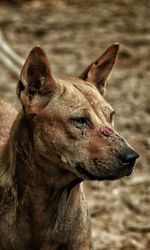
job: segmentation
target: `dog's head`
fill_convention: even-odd
[[[73,78],[69,77],[57,80],[53,77],[47,57],[44,51],[38,46],[33,48],[28,57],[23,67],[17,89],[17,93],[21,101],[25,115],[32,124],[34,151],[42,166],[47,172],[51,171],[48,166],[52,166],[58,171],[64,169],[73,173],[78,177],[83,179],[100,180],[111,180],[130,175],[138,155],[114,129],[113,122],[114,110],[104,99],[106,81],[114,65],[119,47],[117,43],[110,47],[77,78]]]

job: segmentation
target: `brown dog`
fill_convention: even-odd
[[[38,46],[33,48],[28,57],[23,67],[17,89],[17,93],[22,105],[22,109],[16,118],[16,113],[8,104],[1,102],[0,114],[2,123],[1,129],[0,192],[0,250],[87,250],[91,249],[90,226],[90,222],[81,183],[84,180],[113,180],[121,177],[130,175],[138,155],[113,128],[113,121],[114,111],[111,106],[107,103],[103,97],[105,90],[105,83],[114,65],[118,50],[118,44],[114,44],[107,49],[100,58],[93,63],[81,74],[79,78],[64,78],[60,80],[56,80],[52,75],[50,66],[45,52]]]

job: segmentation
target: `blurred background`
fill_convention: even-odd
[[[102,0],[48,0],[34,1],[12,0],[0,0],[0,30],[13,49],[24,59],[25,59],[32,47],[37,44],[42,46],[48,54],[55,76],[59,76],[62,74],[77,76],[83,71],[86,66],[94,60],[111,44],[115,42],[120,42],[120,52],[115,68],[107,85],[107,93],[106,98],[116,110],[116,119],[115,117],[116,128],[130,143],[141,154],[135,169],[135,173],[132,176],[119,181],[111,182],[90,182],[86,183],[85,188],[88,204],[92,218],[92,235],[95,250],[150,250],[150,168],[149,164],[150,160],[150,1],[146,0],[137,1],[135,0],[112,0],[108,1]],[[15,92],[17,78],[3,63],[3,58],[0,56],[0,97],[8,101],[18,109],[18,104]],[[0,46],[2,42],[0,39]]]

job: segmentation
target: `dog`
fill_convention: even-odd
[[[119,48],[119,44],[113,44],[96,60],[88,66],[84,72],[78,77],[65,77],[61,79],[55,79],[45,51],[40,46],[35,46],[31,51],[22,69],[17,87],[17,95],[21,103],[22,108],[18,114],[10,105],[2,101],[0,103],[1,133],[0,181],[0,250],[92,250],[90,218],[83,191],[83,180],[114,180],[131,175],[136,161],[139,156],[135,151],[114,129],[113,123],[114,111],[104,98],[106,90],[106,83],[115,63]]]

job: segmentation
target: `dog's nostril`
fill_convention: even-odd
[[[123,152],[120,154],[121,160],[122,162],[126,164],[126,163],[130,163],[135,162],[138,157],[139,159],[139,154],[134,151],[135,150],[130,149],[128,150],[127,150]]]

